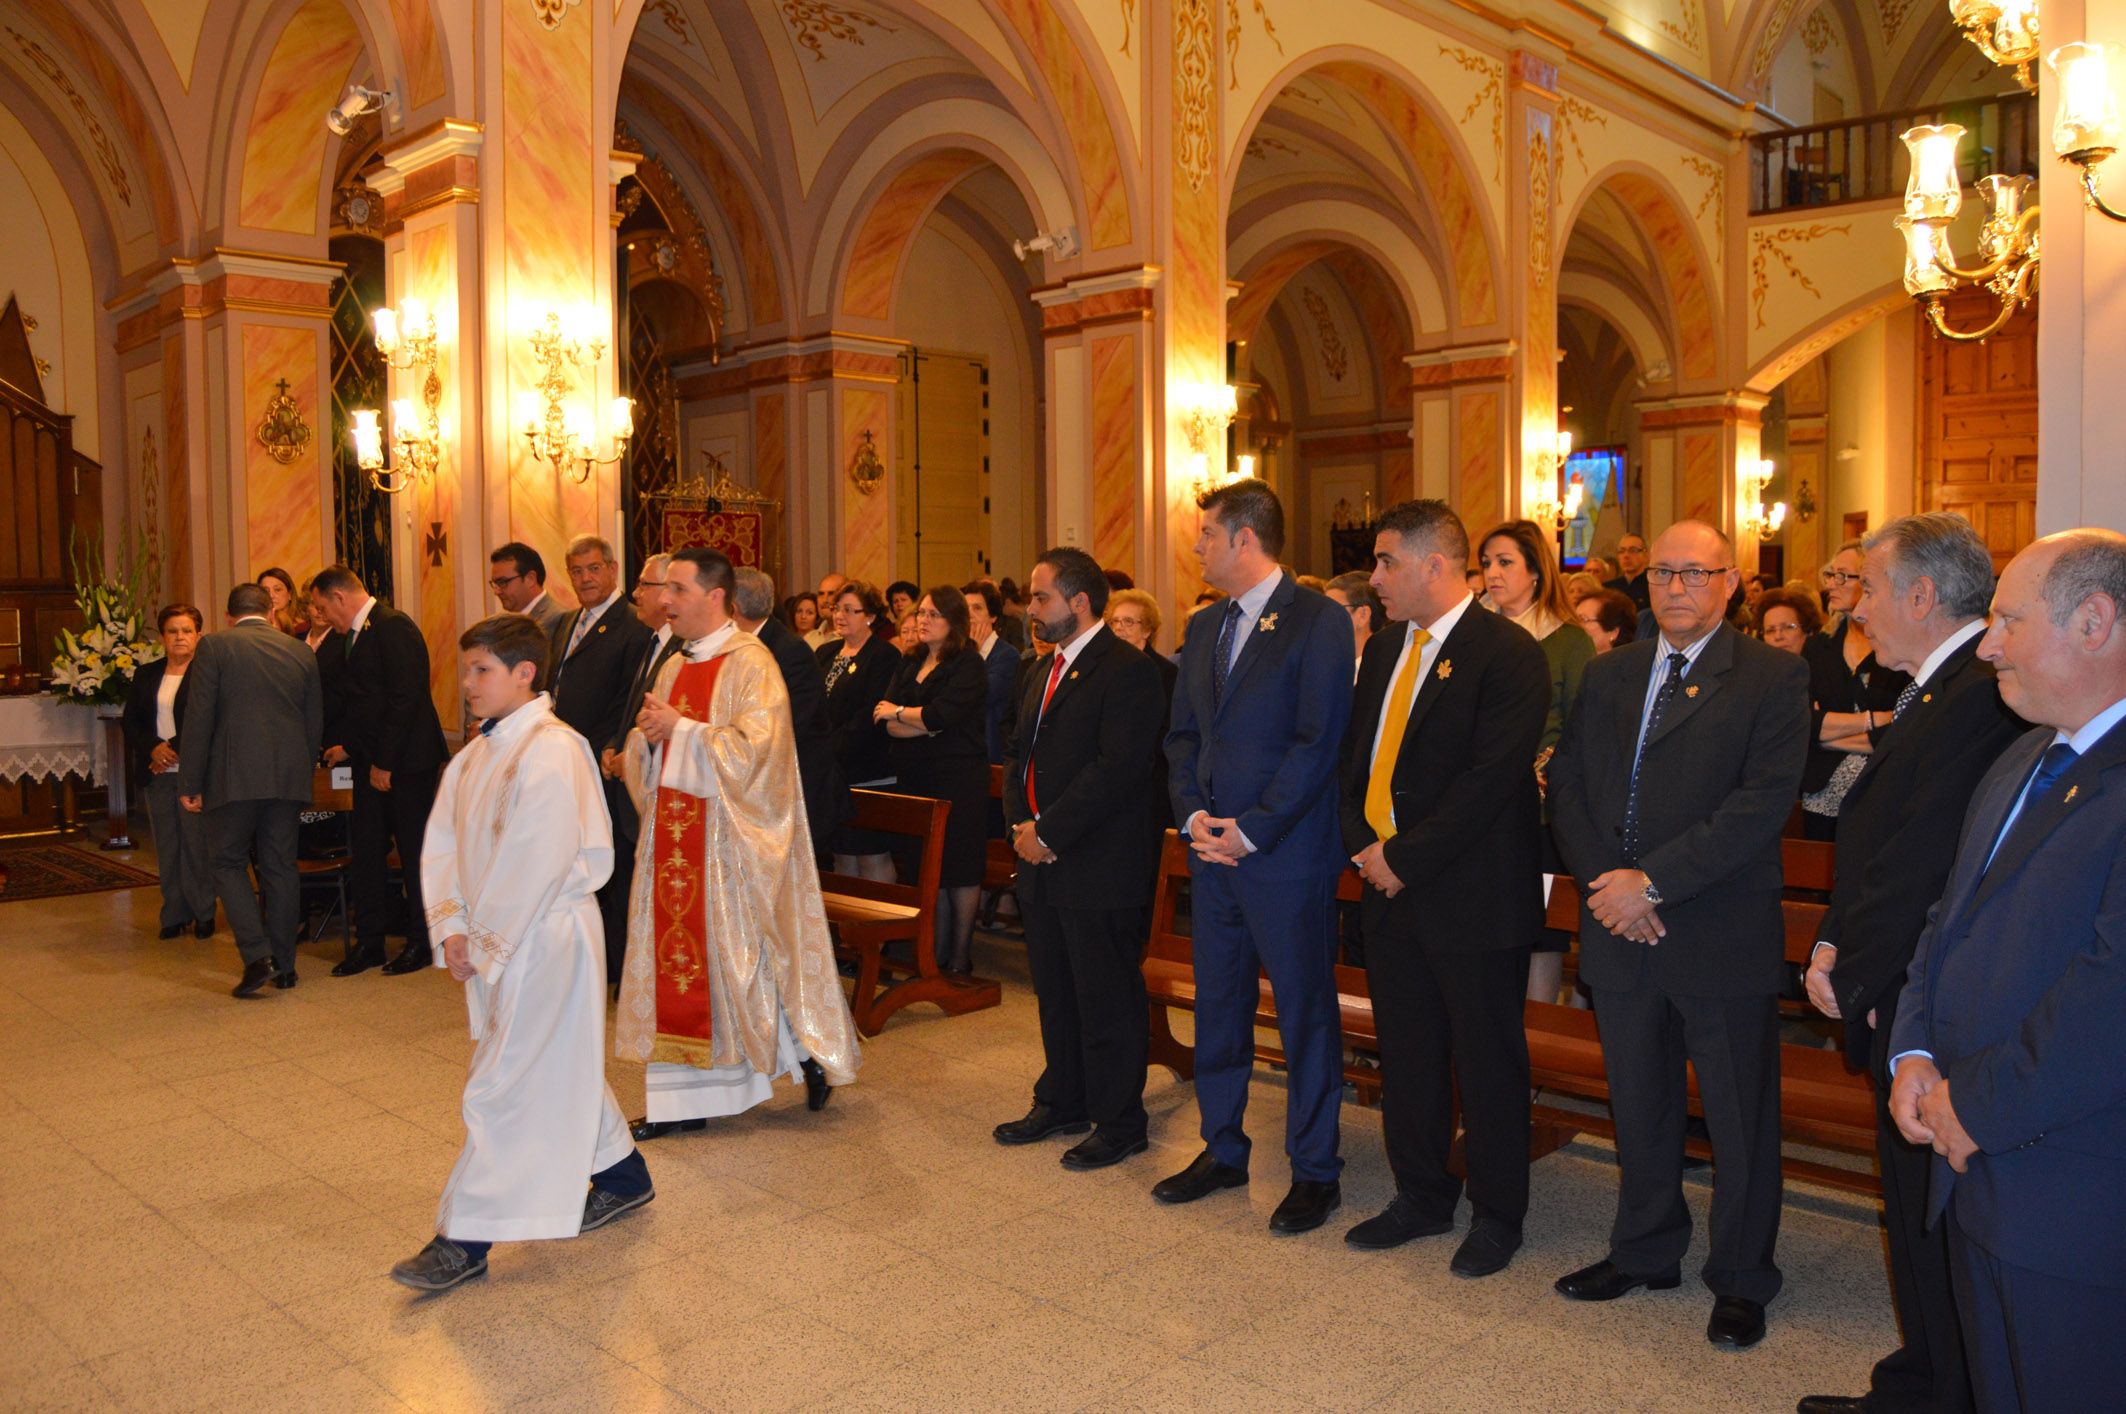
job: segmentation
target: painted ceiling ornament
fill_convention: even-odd
[[[160,596],[162,586],[161,563],[162,536],[159,521],[159,483],[161,476],[153,426],[143,430],[138,479],[141,522],[147,559],[147,580]]]
[[[813,52],[815,61],[824,61],[826,55],[821,42],[823,38],[846,42],[862,47],[865,42],[860,29],[867,28],[895,34],[896,28],[871,15],[822,0],[781,0],[780,11],[796,42]]]
[[[1215,55],[1213,49],[1211,0],[1178,0],[1174,7],[1175,91],[1181,108],[1178,164],[1191,193],[1200,192],[1210,177],[1212,155],[1211,114],[1215,97]]]
[[[580,5],[581,0],[530,0],[534,14],[544,28],[550,31],[559,27],[568,9]]]
[[[1494,150],[1494,178],[1498,179],[1502,173],[1504,145],[1503,128],[1503,81],[1506,68],[1502,62],[1490,57],[1447,45],[1439,45],[1440,53],[1459,68],[1480,78],[1482,82],[1460,117],[1465,126],[1488,104],[1491,110],[1491,133]]]
[[[126,165],[85,98],[62,67],[36,40],[10,26],[6,29],[24,56],[68,101],[77,118],[84,125],[102,171],[122,203],[131,207],[131,189]]]
[[[1242,34],[1242,25],[1239,0],[1226,0],[1227,24],[1225,34],[1227,67],[1230,75],[1229,88],[1238,90],[1238,60]],[[1282,43],[1268,14],[1264,0],[1252,0],[1253,11],[1262,22],[1266,36],[1276,48],[1281,56],[1284,52]]]
[[[305,453],[312,439],[312,431],[302,418],[300,409],[290,394],[288,381],[284,377],[275,384],[277,390],[256,430],[256,438],[274,460],[283,466],[292,464]]]
[[[1338,332],[1326,300],[1316,289],[1309,285],[1301,289],[1302,304],[1315,321],[1320,352],[1325,369],[1336,383],[1344,381],[1349,370],[1349,353]]]
[[[1850,223],[1837,224],[1816,223],[1806,226],[1782,226],[1770,231],[1752,230],[1751,291],[1757,329],[1765,325],[1765,305],[1770,282],[1769,259],[1775,257],[1803,291],[1820,301],[1823,294],[1784,247],[1790,244],[1803,244],[1832,236],[1850,234]]]

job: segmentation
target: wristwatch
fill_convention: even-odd
[[[1662,896],[1650,878],[1643,891],[1643,896],[1649,904],[1659,907],[1663,902]]]

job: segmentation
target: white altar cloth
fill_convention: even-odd
[[[47,695],[0,697],[0,780],[40,779],[71,774],[98,785],[104,782],[107,763],[103,725],[96,707],[63,702]]]

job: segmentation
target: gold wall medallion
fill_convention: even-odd
[[[290,465],[304,455],[312,439],[311,428],[303,421],[299,408],[289,392],[290,385],[284,377],[276,383],[276,392],[256,430],[256,438],[274,460],[283,465]]]

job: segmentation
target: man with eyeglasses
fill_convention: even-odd
[[[634,720],[666,659],[678,650],[662,602],[670,555],[660,553],[647,557],[630,599],[638,625],[646,631],[639,637],[629,663],[623,710],[611,734],[599,745],[601,771],[608,781],[607,797],[615,841],[614,871],[609,886],[617,890],[621,905],[619,928],[607,927],[608,985],[617,987],[624,956],[626,902],[631,893],[639,820],[632,800],[624,786],[622,753]]]
[[[1695,1063],[1704,1113],[1719,1160],[1713,1192],[1709,1256],[1700,1274],[1716,1298],[1706,1337],[1717,1346],[1743,1350],[1763,1338],[1765,1308],[1782,1283],[1774,1255],[1781,1204],[1777,998],[1784,968],[1780,831],[1797,795],[1809,730],[1808,668],[1802,660],[1738,634],[1724,619],[1738,578],[1729,537],[1711,525],[1687,520],[1658,538],[1646,576],[1659,635],[1610,651],[1591,662],[1548,775],[1556,839],[1582,890],[1580,975],[1593,994],[1610,1088],[1621,1176],[1619,1203],[1606,1258],[1558,1280],[1558,1291],[1571,1299],[1607,1301],[1642,1287],[1673,1289],[1692,1236],[1681,1184],[1686,1132],[1686,1061]]]
[[[1618,576],[1605,582],[1604,587],[1625,593],[1642,613],[1650,609],[1652,601],[1647,572],[1647,543],[1638,533],[1626,533],[1618,542],[1616,559],[1619,570]]]
[[[512,540],[491,552],[489,586],[504,611],[526,614],[537,621],[550,638],[568,613],[546,593],[546,566],[539,552],[528,545]]]

